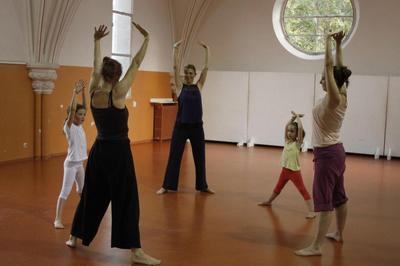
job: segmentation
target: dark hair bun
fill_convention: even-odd
[[[352,72],[351,70],[344,66],[342,67],[334,66],[334,77],[338,88],[340,88],[344,85],[343,84],[347,82],[349,77],[351,76]]]

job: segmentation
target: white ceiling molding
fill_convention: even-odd
[[[26,0],[22,3],[26,6],[20,11],[26,16],[28,43],[27,42],[29,59],[28,65],[29,71],[29,76],[33,81],[33,88],[36,93],[51,93],[54,88],[54,81],[57,77],[55,69],[58,69],[58,61],[61,49],[67,32],[71,24],[73,18],[80,4],[81,0]],[[43,75],[46,71],[47,75]]]
[[[169,0],[168,4],[169,12],[170,23],[171,39],[172,41],[171,46],[171,48],[176,40],[175,35],[175,19],[173,7],[173,0]]]
[[[60,52],[64,39],[81,0],[25,0],[27,9],[28,21],[28,35],[29,37],[28,44],[30,52],[30,64],[44,63],[47,64],[57,64]]]
[[[188,56],[190,52],[192,46],[196,39],[198,32],[199,27],[201,23],[205,16],[208,7],[213,0],[191,0],[187,2],[185,1],[187,5],[183,22],[176,19],[178,16],[171,15],[172,20],[171,21],[175,27],[173,28],[177,29],[179,27],[174,23],[182,23],[183,26],[180,35],[174,30],[173,37],[174,42],[181,40],[183,40],[181,47],[178,54],[179,60],[179,64],[182,65],[185,60]],[[170,0],[170,4],[176,13],[178,9],[176,5],[179,4],[184,4],[181,2],[177,3],[178,1]]]

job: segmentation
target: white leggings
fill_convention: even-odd
[[[76,191],[81,194],[84,183],[84,171],[83,162],[81,161],[76,162],[72,161],[65,160],[64,165],[64,172],[62,188],[59,197],[65,200],[67,199],[71,191],[74,182],[75,180],[76,187]]]

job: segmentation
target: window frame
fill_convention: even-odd
[[[130,17],[130,21],[132,22],[133,21],[134,1],[135,0],[130,0],[131,2],[131,13],[128,13],[120,11],[114,9],[114,4],[112,7],[112,40],[114,36],[114,15],[116,14],[125,16]],[[129,37],[130,41],[129,54],[121,53],[115,53],[113,50],[113,44],[112,42],[111,53],[111,58],[114,58],[114,56],[120,57],[124,57],[129,58],[129,62],[131,62],[133,57],[132,52],[132,43],[133,35],[132,28],[130,28],[130,32]],[[129,90],[126,96],[126,98],[132,98],[132,92],[130,87]],[[126,73],[127,69],[123,69],[125,70],[121,76],[122,79],[124,77],[122,76]]]
[[[273,24],[274,31],[277,38],[283,47],[289,52],[297,57],[302,59],[313,60],[319,60],[324,58],[324,52],[319,53],[317,52],[313,53],[309,53],[305,51],[299,49],[296,45],[291,43],[288,39],[284,29],[284,14],[285,10],[288,0],[276,0],[273,8],[273,12],[272,16]],[[345,47],[350,41],[354,35],[358,26],[360,10],[358,0],[350,0],[352,4],[353,8],[353,21],[350,32],[345,38],[343,42],[343,47]]]

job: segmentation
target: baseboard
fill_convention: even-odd
[[[57,157],[65,157],[67,154],[67,152],[62,152],[60,153],[55,153],[46,155],[41,158],[39,157],[32,157],[17,159],[0,161],[0,165],[16,163],[29,161],[38,160],[48,160]],[[150,139],[146,140],[132,141],[131,144],[132,145],[142,144],[149,143],[153,142],[153,139]],[[88,154],[89,152],[91,150],[88,150]]]
[[[3,165],[17,163],[32,161],[41,160],[49,160],[49,159],[62,156],[64,157],[68,154],[65,152],[61,153],[56,153],[48,155],[45,156],[41,158],[39,157],[31,157],[16,159],[0,161],[0,166]],[[154,142],[158,143],[159,142],[164,142],[162,141],[155,141],[152,139],[147,140],[132,141],[130,146],[134,145],[150,143]],[[220,141],[207,140],[204,142],[209,143],[215,143],[233,145],[237,145],[235,144],[237,143]],[[262,145],[258,144],[254,146],[273,148],[278,149],[282,149],[282,146]],[[345,153],[348,155],[352,155],[364,157],[370,157],[374,155],[369,155],[353,153]],[[392,156],[392,160],[396,160],[396,161],[400,160],[400,157],[394,156]],[[380,156],[381,159],[386,159],[386,156]],[[312,149],[308,149],[308,152],[312,152]],[[88,152],[89,154],[89,149]]]
[[[2,165],[16,163],[31,161],[38,160],[38,158],[32,157],[26,157],[28,158],[24,158],[8,160],[0,161],[0,166]]]
[[[68,154],[65,152],[62,153],[56,153],[44,156],[42,159],[44,160],[48,160],[52,158],[59,157],[63,156],[64,157]],[[131,146],[134,145],[148,143],[152,142],[154,140],[142,140],[138,141],[135,141],[130,143]],[[88,149],[87,153],[89,154],[90,149],[89,151]]]
[[[142,144],[146,143],[150,143],[153,142],[153,139],[149,139],[147,140],[143,140],[135,141],[131,141],[131,145]]]

